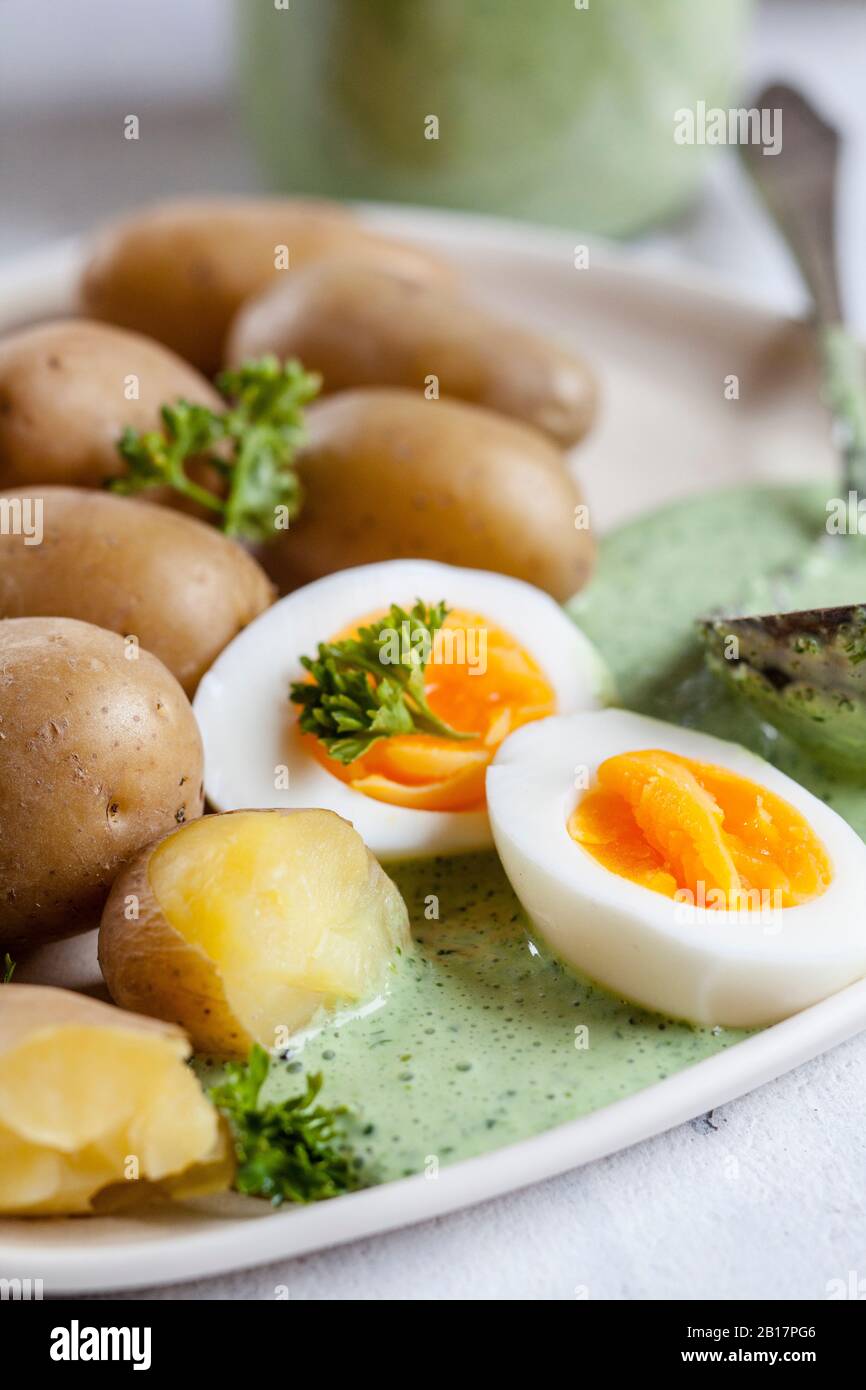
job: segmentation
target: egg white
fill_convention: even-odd
[[[866,974],[866,845],[838,814],[795,781],[739,745],[622,710],[612,709],[547,719],[516,731],[503,743],[487,773],[487,799],[495,843],[506,872],[538,935],[560,959],[617,993],[659,1012],[705,1025],[751,1027],[778,1021],[833,993]],[[806,903],[780,910],[720,911],[683,904],[609,871],[569,835],[566,823],[582,792],[576,789],[575,769],[586,767],[591,782],[601,761],[620,753],[654,748],[724,767],[763,786],[797,808],[823,843],[832,863],[833,879],[824,894]]]
[[[217,810],[297,806],[330,808],[352,822],[374,854],[383,859],[462,852],[488,847],[492,843],[487,811],[429,811],[392,806],[365,796],[331,775],[307,752],[297,726],[298,711],[289,701],[290,683],[305,676],[299,656],[315,654],[317,645],[358,619],[396,603],[409,608],[417,598],[475,612],[505,629],[533,657],[555,692],[559,711],[565,713],[597,706],[610,696],[609,675],[593,646],[549,595],[524,582],[495,573],[458,568],[427,561],[394,560],[338,572],[287,595],[251,623],[225,649],[200,684],[193,704],[204,742],[207,798]],[[288,768],[288,789],[276,787],[276,768]]]

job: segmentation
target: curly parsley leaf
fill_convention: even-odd
[[[323,1082],[321,1074],[308,1076],[304,1092],[280,1102],[263,1100],[261,1092],[269,1070],[269,1055],[260,1045],[254,1045],[246,1064],[228,1064],[225,1081],[209,1090],[210,1098],[227,1120],[233,1134],[237,1163],[234,1187],[242,1193],[267,1199],[276,1206],[286,1202],[306,1203],[336,1196],[361,1185],[341,1121],[348,1112],[346,1107],[323,1107],[315,1103]]]
[[[319,644],[317,657],[301,656],[301,663],[313,680],[292,682],[290,700],[300,708],[300,728],[320,739],[330,756],[346,766],[368,752],[381,739],[400,734],[429,734],[461,741],[478,737],[475,733],[458,731],[435,715],[425,697],[425,673],[435,636],[444,623],[448,611],[444,603],[427,606],[419,599],[410,612],[393,603],[386,617],[360,629],[357,638]]]
[[[280,364],[276,357],[269,356],[223,373],[216,384],[228,403],[222,413],[182,400],[162,407],[163,431],[142,432],[126,428],[117,446],[127,468],[126,474],[109,482],[111,490],[127,495],[166,486],[218,515],[225,534],[251,541],[266,541],[275,537],[275,516],[283,514],[287,523],[298,514],[303,500],[301,486],[293,465],[297,449],[304,437],[303,407],[317,394],[321,383],[317,375],[306,372],[296,360]],[[195,481],[187,467],[194,460],[208,464],[225,482],[225,497],[217,495]]]

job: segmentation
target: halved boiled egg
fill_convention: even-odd
[[[738,745],[622,710],[610,709],[547,719],[520,730],[503,743],[487,775],[487,800],[495,842],[507,874],[538,934],[560,959],[621,995],[661,1012],[700,1024],[750,1027],[777,1021],[829,995],[866,974],[866,845],[839,815],[789,777]]]
[[[485,797],[485,773],[500,744],[512,731],[541,718],[596,707],[610,694],[606,668],[590,642],[548,595],[513,577],[422,561],[396,560],[341,571],[287,595],[248,626],[223,652],[197,689],[194,706],[204,741],[207,797],[218,811],[292,806],[329,808],[352,822],[374,854],[383,859],[474,850],[491,844]],[[424,657],[422,699],[434,718],[420,731],[391,733],[348,762],[330,755],[323,739],[300,730],[298,705],[289,699],[293,683],[315,680],[300,658],[315,657],[320,643],[344,642],[389,615],[393,604],[409,613],[418,600],[431,607],[444,601],[447,613]],[[405,657],[415,635],[398,622],[383,647],[386,678]],[[447,737],[434,732],[439,722],[452,732]]]

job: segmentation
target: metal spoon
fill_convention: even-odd
[[[795,258],[812,296],[821,360],[823,394],[830,411],[841,464],[841,481],[853,535],[822,535],[796,571],[767,578],[779,601],[812,560],[830,545],[866,545],[857,532],[858,502],[866,496],[866,389],[861,348],[844,324],[835,247],[835,216],[840,137],[799,92],[779,83],[764,90],[753,105],[782,111],[782,139],[779,153],[767,157],[759,145],[741,144],[739,153]],[[708,665],[765,718],[808,748],[819,760],[861,772],[866,766],[866,590],[861,603],[777,613],[705,619],[699,625]]]
[[[781,111],[781,147],[777,155],[765,156],[760,145],[747,143],[738,146],[741,158],[795,259],[812,297],[822,363],[824,394],[833,419],[834,435],[843,462],[843,484],[848,489],[866,495],[866,397],[861,346],[845,327],[836,254],[836,205],[841,138],[837,130],[821,117],[802,94],[789,86],[773,83],[755,101],[757,108]]]

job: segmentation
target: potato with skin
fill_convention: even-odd
[[[201,815],[203,758],[200,734],[187,697],[162,663],[144,649],[130,651],[122,637],[89,624],[65,618],[25,618],[0,621],[0,948],[16,951],[94,928],[118,869],[146,844],[169,829]]]
[[[382,388],[361,388],[317,402],[307,410],[308,441],[296,460],[305,492],[305,508],[289,530],[260,552],[261,562],[283,593],[339,569],[400,557],[427,558],[458,566],[498,571],[526,580],[563,601],[576,592],[589,576],[594,548],[590,531],[582,527],[582,493],[567,471],[562,454],[539,432],[482,408],[451,400],[429,401],[419,392]]]
[[[149,502],[81,489],[44,487],[0,492],[0,513],[36,516],[27,506],[42,501],[42,541],[27,545],[25,535],[0,531],[0,619],[44,616],[74,618],[138,640],[139,645],[160,659],[191,697],[204,673],[231,639],[272,602],[275,590],[262,569],[241,546],[211,526]]]
[[[414,281],[381,267],[328,261],[310,266],[256,296],[242,307],[229,334],[226,359],[231,365],[272,352],[282,360],[297,357],[307,369],[321,373],[325,392],[377,385],[423,389],[431,375],[437,378],[439,393],[478,404],[533,425],[565,448],[577,443],[589,429],[595,413],[597,391],[594,377],[585,363],[550,340],[487,312],[450,288]]]
[[[192,1049],[181,1030],[66,990],[20,984],[0,986],[0,1213],[16,1216],[82,1214],[128,1206],[154,1195],[191,1197],[228,1188],[235,1168],[227,1127],[186,1063]],[[138,1160],[138,1177],[131,1177],[129,1158]]]
[[[72,319],[38,325],[0,339],[0,488],[47,484],[96,488],[127,470],[115,447],[126,425],[145,432],[162,428],[160,407],[181,398],[220,411],[223,400],[199,373],[161,345],[136,334],[97,323]],[[126,398],[135,389],[138,398]]]
[[[383,992],[395,957],[410,950],[408,914],[400,894],[349,822],[327,810],[280,809],[211,814],[142,850],[116,880],[104,910],[99,933],[99,962],[112,998],[121,1006],[182,1025],[199,1051],[222,1056],[246,1056],[254,1041],[268,1048],[285,1045],[287,1037],[335,1011],[356,1006]],[[138,905],[134,916],[127,911],[130,900]]]
[[[423,249],[373,233],[337,203],[298,199],[198,198],[157,204],[138,211],[105,228],[96,241],[81,281],[80,301],[85,314],[139,330],[166,344],[210,376],[223,364],[225,333],[243,301],[277,278],[326,255],[384,264],[416,279],[447,279],[452,272],[441,261]],[[288,248],[288,268],[278,268],[277,258],[281,247]]]

